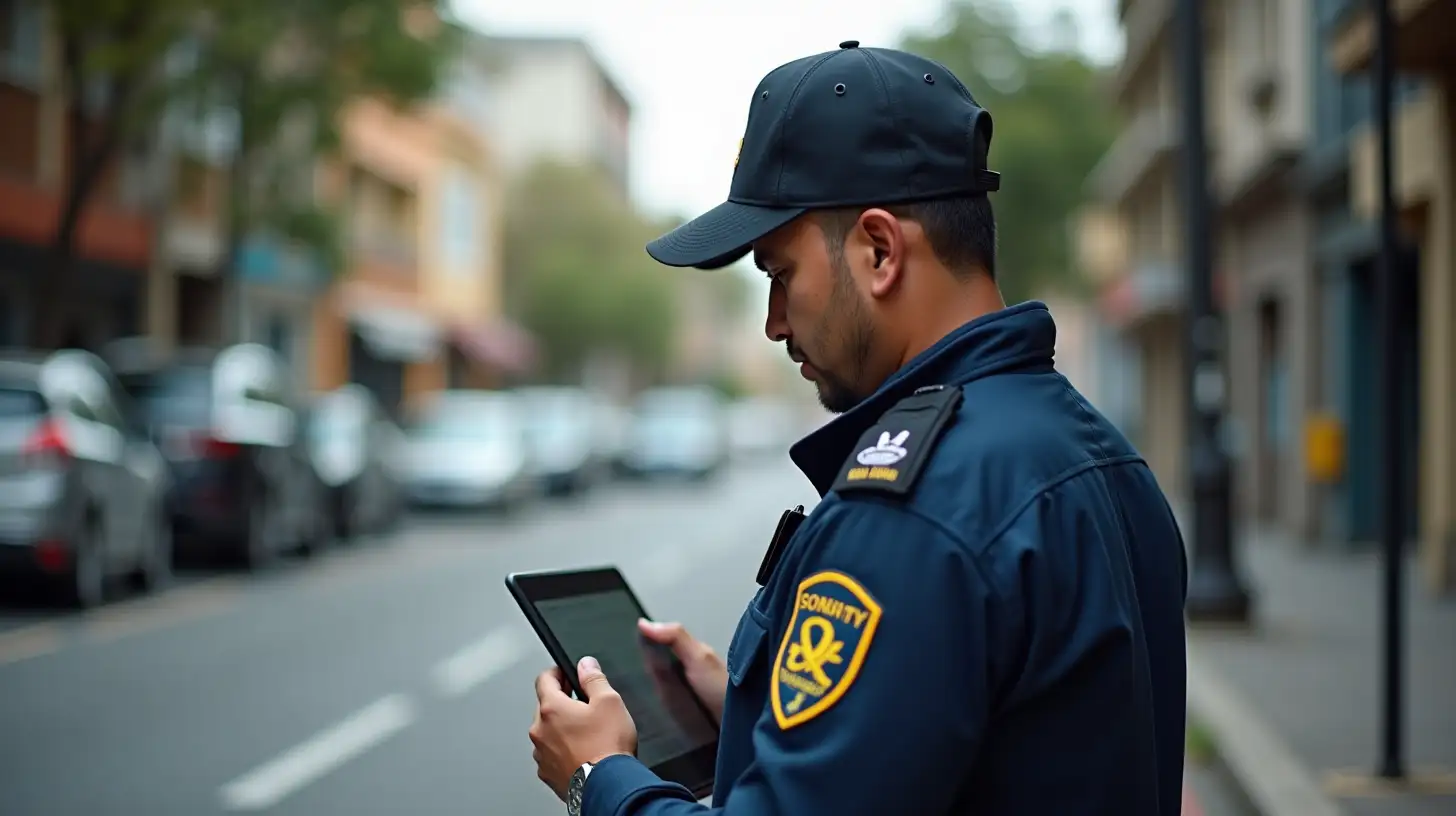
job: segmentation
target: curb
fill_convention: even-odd
[[[1189,641],[1187,660],[1187,701],[1189,716],[1211,734],[1219,759],[1254,809],[1264,816],[1346,816],[1345,810],[1323,792],[1311,773],[1282,738],[1270,728],[1238,691],[1197,655],[1195,644]]]

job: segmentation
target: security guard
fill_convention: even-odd
[[[1185,708],[1184,551],[1175,519],[1149,468],[1127,440],[1054,369],[1055,325],[1044,304],[1004,307],[995,280],[995,226],[987,196],[1000,181],[986,166],[992,120],[947,68],[923,58],[849,42],[834,51],[787,63],[764,78],[754,93],[728,202],[648,245],[652,257],[670,266],[723,267],[751,252],[772,280],[767,332],[784,343],[829,410],[843,414],[793,447],[792,457],[824,498],[790,537],[778,536],[760,575],[764,585],[740,621],[724,664],[677,625],[644,624],[644,632],[672,645],[721,724],[714,810],[734,814],[923,814],[1171,816],[1180,810]],[[633,756],[636,730],[609,681],[589,657],[579,666],[590,704],[567,698],[555,670],[538,678],[540,706],[532,732],[540,776],[580,812],[597,816],[665,816],[703,811],[687,790],[659,779]]]

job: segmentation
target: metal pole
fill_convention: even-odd
[[[1388,0],[1371,0],[1371,11],[1375,19],[1374,98],[1379,154],[1379,254],[1377,290],[1380,366],[1378,394],[1379,422],[1377,440],[1380,458],[1380,485],[1379,504],[1384,573],[1383,592],[1384,610],[1382,743],[1379,776],[1398,780],[1405,775],[1403,752],[1403,647],[1405,508],[1406,485],[1402,439],[1403,375],[1407,361],[1401,359],[1400,341],[1404,302],[1401,276],[1408,273],[1399,262],[1393,175],[1392,117],[1394,82],[1393,26]]]
[[[1249,618],[1250,595],[1242,585],[1234,562],[1231,497],[1231,470],[1222,436],[1226,384],[1222,361],[1225,331],[1214,301],[1213,253],[1207,159],[1202,0],[1180,0],[1178,7],[1178,36],[1175,51],[1180,63],[1183,139],[1182,159],[1185,226],[1184,241],[1188,286],[1187,350],[1184,382],[1188,397],[1189,471],[1193,494],[1193,557],[1185,611],[1190,619],[1243,623]]]

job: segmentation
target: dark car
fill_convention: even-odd
[[[119,380],[134,402],[138,423],[147,426],[171,468],[173,483],[168,502],[179,554],[225,557],[255,569],[268,564],[282,552],[295,549],[310,554],[333,539],[321,483],[309,457],[301,408],[290,388],[287,371],[272,350],[257,344],[239,344],[219,350],[188,349],[158,359],[150,357],[113,362]]]
[[[124,401],[103,361],[83,351],[63,351],[52,354],[0,353],[0,571],[35,578],[60,591],[71,604],[85,608],[103,603],[110,578],[129,576],[143,589],[157,589],[169,581],[171,573],[171,537],[164,504],[168,476],[166,465],[143,431],[127,421]]]
[[[403,433],[368,390],[358,385],[348,385],[316,398],[309,413],[308,429],[309,445],[314,467],[323,483],[336,536],[347,539],[362,534],[375,534],[393,529],[403,517],[406,503],[400,468],[404,442]]]

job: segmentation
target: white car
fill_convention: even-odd
[[[406,490],[413,505],[425,507],[484,508],[513,509],[536,491],[536,478],[529,448],[522,406],[516,395],[493,391],[445,391],[437,395],[430,406],[418,414],[407,430],[405,472]]]
[[[704,388],[677,387],[650,390],[640,396],[633,418],[623,461],[629,472],[642,476],[686,476],[692,478],[707,478],[717,473],[727,460],[727,426],[722,401],[715,391]]]
[[[544,489],[551,494],[572,494],[584,490],[597,481],[602,463],[597,441],[596,414],[591,396],[584,389],[568,387],[539,386],[519,389],[515,392],[522,401],[528,440],[536,467]]]

